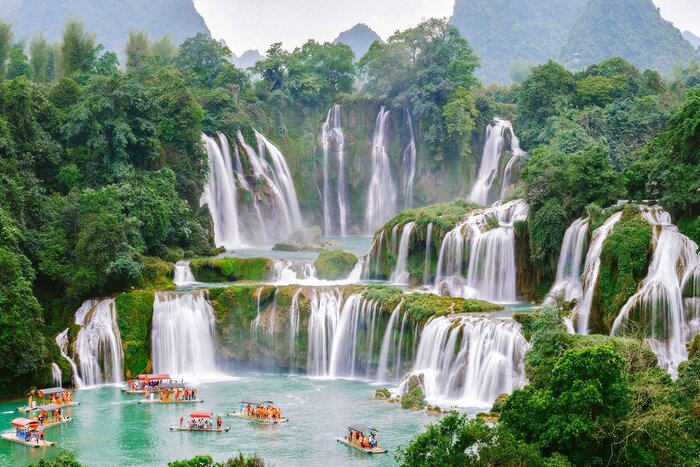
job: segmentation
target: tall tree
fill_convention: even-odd
[[[78,20],[71,20],[66,25],[63,32],[60,61],[60,71],[63,76],[69,76],[77,72],[81,72],[85,73],[91,70],[93,64],[95,51],[95,35],[86,32],[82,22]]]
[[[7,71],[7,76],[10,80],[20,76],[24,76],[31,79],[33,75],[33,71],[28,59],[24,52],[22,44],[16,44],[10,53],[10,58]]]
[[[4,23],[0,21],[0,79],[4,78],[6,74],[6,63],[10,53],[13,47],[12,40],[12,32],[11,25]]]
[[[48,74],[50,47],[47,41],[41,34],[37,34],[32,39],[29,46],[30,57],[30,61],[33,71],[34,80],[38,82],[43,82],[47,81],[47,74]]]
[[[147,33],[144,31],[130,31],[128,40],[126,46],[126,63],[127,69],[133,69],[137,68],[143,64],[149,54],[149,41]]]

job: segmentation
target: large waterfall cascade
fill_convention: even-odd
[[[371,178],[367,195],[366,222],[366,234],[371,235],[379,227],[396,213],[397,199],[397,189],[392,174],[387,150],[388,134],[389,111],[382,107],[377,117],[372,144],[371,157]]]
[[[683,286],[690,281],[696,281],[699,263],[698,247],[693,241],[679,232],[677,227],[673,225],[669,214],[658,207],[642,207],[642,215],[653,228],[654,254],[647,275],[636,294],[631,297],[623,307],[614,322],[611,334],[619,334],[627,332],[640,332],[649,337],[648,341],[659,359],[659,364],[675,377],[679,363],[687,359],[686,341],[692,339],[692,313],[687,313],[683,295]]]
[[[494,318],[464,315],[432,318],[422,331],[412,374],[423,376],[423,387],[427,400],[436,402],[448,400],[464,406],[481,407],[490,407],[498,395],[511,392],[527,383],[524,370],[523,357],[528,348],[528,344],[523,335],[519,324],[510,318]]]
[[[214,329],[215,321],[213,309],[207,299],[206,292],[198,291],[184,294],[168,292],[156,292],[153,308],[152,333],[151,332],[153,372],[200,377],[209,377],[217,374],[215,359],[215,340]]]
[[[408,258],[411,239],[412,234],[416,226],[416,222],[408,222],[403,226],[398,249],[396,266],[391,277],[391,283],[407,285],[409,284],[410,274],[408,270]]]
[[[341,124],[341,110],[339,104],[334,104],[328,112],[326,120],[323,125],[320,137],[323,154],[323,193],[324,236],[330,236],[334,235],[347,236],[348,217],[350,210],[347,192],[345,169],[345,139]],[[330,171],[332,162],[335,163],[337,175],[336,179],[335,202],[333,200],[333,192],[331,188]],[[332,161],[332,152],[336,157]]]
[[[601,256],[603,245],[605,241],[611,233],[614,227],[619,221],[623,212],[617,212],[609,217],[602,226],[598,227],[593,233],[588,251],[586,255],[582,279],[582,297],[574,311],[577,317],[577,322],[576,329],[579,334],[586,334],[589,332],[589,325],[595,291],[597,286],[600,270]]]
[[[525,154],[520,147],[519,141],[515,135],[510,121],[495,119],[493,123],[488,125],[486,131],[486,138],[477,179],[472,188],[469,198],[474,203],[484,206],[494,201],[492,190],[494,182],[499,178],[500,161],[505,147],[507,132],[511,135],[511,157],[508,162],[501,178],[502,186],[498,193],[502,196],[507,191],[507,187],[512,184],[513,173],[520,158]]]
[[[587,249],[587,241],[589,225],[589,219],[580,218],[574,221],[565,233],[560,252],[557,269],[555,282],[545,301],[546,303],[551,302],[555,302],[559,300],[568,301],[581,299],[583,292],[581,278],[583,264]]]
[[[491,207],[474,211],[468,214],[467,219],[445,235],[442,243],[438,260],[435,284],[436,292],[443,294],[468,298],[478,298],[501,303],[514,303],[517,299],[517,275],[515,257],[515,241],[514,222],[527,220],[529,206],[522,200],[515,200],[504,204],[498,202]]]
[[[79,369],[79,379],[76,379],[76,384],[91,386],[109,383],[117,383],[123,380],[123,361],[124,357],[120,333],[116,319],[116,305],[114,299],[106,299],[102,300],[86,300],[75,313],[75,323],[81,326],[75,342],[75,353],[77,357]]]

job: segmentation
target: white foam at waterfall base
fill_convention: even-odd
[[[313,263],[296,264],[289,260],[278,260],[274,262],[272,273],[272,285],[280,286],[291,285],[300,285],[314,287],[333,286],[355,284],[360,282],[364,270],[365,258],[360,257],[346,279],[331,280],[321,279],[316,276],[316,271]]]
[[[576,219],[566,231],[563,239],[559,257],[555,282],[544,303],[554,303],[561,300],[565,301],[570,301],[576,299],[580,299],[583,293],[581,281],[582,268],[586,250],[586,244],[588,229],[588,219]]]
[[[522,200],[516,200],[503,204],[497,202],[491,207],[470,212],[466,219],[445,235],[440,249],[435,284],[435,293],[466,298],[477,298],[499,303],[514,303],[517,299],[517,274],[515,260],[515,234],[513,226],[515,222],[526,220],[528,215],[528,205]]]
[[[497,318],[461,315],[446,317],[431,318],[422,331],[412,374],[423,375],[423,387],[427,400],[432,403],[465,407],[490,407],[499,394],[508,393],[527,384],[524,369],[523,359],[528,346],[518,323],[509,318]],[[405,391],[405,382],[398,392]]]
[[[152,332],[152,349],[153,371],[157,373],[166,373],[199,381],[223,379],[224,375],[217,370],[214,327],[215,323],[213,310],[203,290],[189,293],[156,292],[153,309]]]
[[[393,216],[396,212],[397,192],[387,152],[388,126],[389,111],[382,107],[377,117],[372,146],[371,159],[371,178],[368,190],[366,205],[367,206],[365,218],[366,227],[365,231],[368,235],[372,235],[376,229]]]
[[[123,353],[120,333],[116,320],[116,305],[114,299],[97,300],[87,300],[76,313],[76,322],[81,328],[76,338],[75,349],[79,367],[80,379],[85,386],[92,386],[111,383],[120,383],[123,378]]]
[[[175,270],[174,274],[173,283],[178,287],[190,285],[197,283],[190,268],[190,263],[187,261],[178,261],[175,266]]]
[[[586,257],[582,279],[582,297],[574,310],[577,320],[577,324],[576,329],[579,334],[587,334],[589,331],[589,324],[595,290],[597,286],[600,269],[600,257],[602,252],[603,244],[621,218],[622,212],[617,212],[610,216],[603,225],[599,227],[594,231]]]
[[[623,307],[614,322],[611,334],[624,334],[628,332],[645,336],[659,359],[659,365],[667,370],[674,378],[677,374],[678,365],[688,357],[686,343],[691,337],[688,324],[681,286],[689,274],[694,274],[699,261],[697,252],[698,248],[694,242],[679,232],[676,226],[671,223],[670,215],[661,209],[642,207],[643,216],[653,226],[654,238],[654,255],[646,277],[637,293],[632,296]],[[646,323],[639,323],[637,319],[643,319]]]

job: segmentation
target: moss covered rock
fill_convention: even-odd
[[[390,399],[391,395],[390,391],[386,388],[378,388],[375,392],[375,398],[378,399]]]
[[[320,253],[314,264],[317,275],[320,279],[335,280],[347,278],[357,263],[358,259],[356,255],[350,252],[343,250],[327,250]]]
[[[411,375],[408,380],[406,387],[406,392],[401,397],[400,401],[402,407],[406,409],[417,410],[424,409],[427,405],[424,392],[422,388],[423,379],[423,375]]]
[[[172,281],[175,268],[174,264],[159,258],[145,257],[143,260],[144,267],[140,277],[136,282],[137,287],[141,289],[153,289],[166,290],[176,287]]]
[[[403,308],[414,323],[422,323],[434,316],[442,316],[459,313],[464,313],[485,312],[502,310],[504,307],[482,300],[440,296],[432,294],[418,293],[414,293],[403,297]]]
[[[124,355],[124,367],[127,378],[131,378],[140,373],[151,371],[151,333],[154,296],[154,292],[149,290],[141,290],[118,295],[115,300],[117,309],[117,322],[121,336]]]
[[[273,261],[268,258],[232,258],[201,258],[193,259],[190,263],[190,267],[194,276],[197,281],[207,283],[241,281],[262,281],[268,278],[272,269]]]

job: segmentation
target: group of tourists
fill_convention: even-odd
[[[39,430],[28,429],[30,428],[25,429],[17,427],[15,432],[15,436],[20,439],[26,442],[40,444],[45,441],[45,433],[43,429]]]
[[[178,388],[172,389],[167,388],[165,389],[157,389],[153,391],[153,394],[157,394],[158,399],[165,401],[170,401],[172,396],[174,401],[193,401],[197,399],[197,388],[184,388],[182,389]],[[151,393],[151,390],[147,389],[145,394],[148,399]]]
[[[191,417],[187,424],[186,428],[193,430],[212,430],[212,422],[210,417]],[[222,416],[217,416],[215,421],[217,429],[221,429],[223,424]],[[183,426],[184,421],[184,417],[180,417],[180,426]]]
[[[368,437],[363,433],[359,431],[355,431],[349,428],[348,435],[348,441],[360,447],[367,449],[371,449],[377,446],[377,440],[374,433],[370,433],[370,436]]]
[[[52,424],[66,420],[63,416],[63,411],[61,407],[59,407],[49,411],[42,409],[40,413],[35,419],[39,422],[40,426],[44,426],[44,424]],[[50,413],[53,417],[48,417]]]
[[[248,416],[260,419],[268,419],[275,420],[281,418],[281,409],[270,405],[263,405],[251,406],[249,403],[244,410],[244,414]]]

